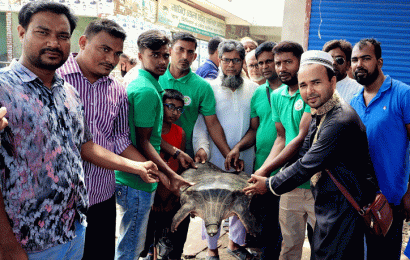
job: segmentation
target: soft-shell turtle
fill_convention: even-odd
[[[252,196],[246,196],[242,190],[248,185],[247,181],[249,177],[245,172],[233,173],[226,172],[208,162],[204,164],[197,164],[198,169],[188,169],[182,173],[182,177],[190,182],[195,183],[193,186],[181,189],[181,208],[175,215],[170,229],[174,231],[181,222],[190,214],[202,218],[205,223],[207,233],[212,237],[219,231],[222,220],[235,214],[237,215],[245,227],[248,233],[255,236],[260,230],[260,226],[256,223],[255,218],[249,210],[250,203]]]

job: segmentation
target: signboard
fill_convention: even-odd
[[[8,11],[9,9],[9,4],[8,0],[0,0],[0,11]]]
[[[211,15],[205,13],[190,6],[177,1],[178,0],[158,0],[158,22],[181,29],[211,37],[218,36],[225,37],[225,29],[226,25],[224,21]]]
[[[111,0],[101,0],[97,1],[93,0],[54,0],[52,1],[66,5],[72,9],[75,15],[88,16],[95,17],[99,14],[107,14],[112,15],[114,12],[114,2]],[[20,11],[21,7],[30,2],[32,2],[35,0],[0,0],[0,11],[12,11],[16,12]]]

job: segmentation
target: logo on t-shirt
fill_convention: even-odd
[[[184,104],[185,106],[189,106],[191,103],[191,98],[188,96],[184,96]]]
[[[303,103],[302,99],[300,99],[296,101],[294,107],[296,111],[300,111],[303,107]]]

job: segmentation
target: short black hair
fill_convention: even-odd
[[[211,38],[209,42],[208,43],[208,51],[209,55],[211,55],[215,53],[217,51],[219,43],[221,43],[223,40],[223,38],[218,36]]]
[[[335,74],[334,70],[329,68],[325,66],[329,80],[330,82],[331,80],[335,75]]]
[[[77,24],[78,19],[73,13],[70,8],[65,5],[59,3],[48,1],[34,1],[28,3],[21,8],[18,14],[19,23],[26,31],[33,15],[40,12],[51,12],[57,14],[62,14],[66,16],[69,22],[70,26],[70,34],[72,34]]]
[[[143,52],[145,49],[149,49],[155,51],[159,50],[162,46],[171,44],[169,39],[165,34],[158,30],[149,30],[144,32],[138,37],[137,43],[139,51],[139,52]]]
[[[282,41],[275,46],[272,51],[275,54],[286,52],[292,52],[294,56],[298,58],[300,61],[301,55],[302,55],[304,51],[302,46],[298,43],[290,41]]]
[[[172,89],[165,89],[164,92],[163,97],[163,101],[164,103],[166,99],[174,99],[178,101],[181,101],[184,105],[184,97],[182,93],[180,91]]]
[[[364,38],[366,39],[362,39],[355,45],[358,45],[359,49],[361,49],[369,43],[374,46],[374,48],[376,59],[380,59],[382,55],[381,44],[380,42],[373,38]]]
[[[90,39],[94,36],[102,31],[106,32],[107,33],[116,38],[118,38],[124,41],[126,37],[126,33],[125,31],[119,24],[112,20],[103,18],[104,19],[97,19],[90,22],[87,26],[85,30],[84,35],[89,39]]]
[[[222,58],[222,55],[226,52],[238,51],[239,55],[242,60],[244,60],[245,56],[245,50],[243,45],[241,42],[234,40],[223,40],[218,46],[218,54],[219,58]]]
[[[173,46],[176,42],[180,40],[184,41],[193,42],[195,43],[195,50],[197,47],[197,41],[195,37],[191,34],[186,32],[177,32],[172,35],[172,41],[171,46]]]
[[[255,50],[255,54],[256,60],[260,54],[264,52],[272,52],[273,48],[277,45],[276,44],[275,42],[267,41],[259,45]]]
[[[350,42],[340,39],[342,40],[332,40],[325,43],[322,50],[325,52],[328,52],[334,49],[339,48],[343,51],[346,57],[347,61],[351,61],[352,46]]]

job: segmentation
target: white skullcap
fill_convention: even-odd
[[[333,70],[333,60],[332,56],[328,53],[323,51],[315,50],[310,50],[312,51],[307,51],[302,54],[301,59],[300,66],[306,65],[309,64],[319,64],[324,66]]]

